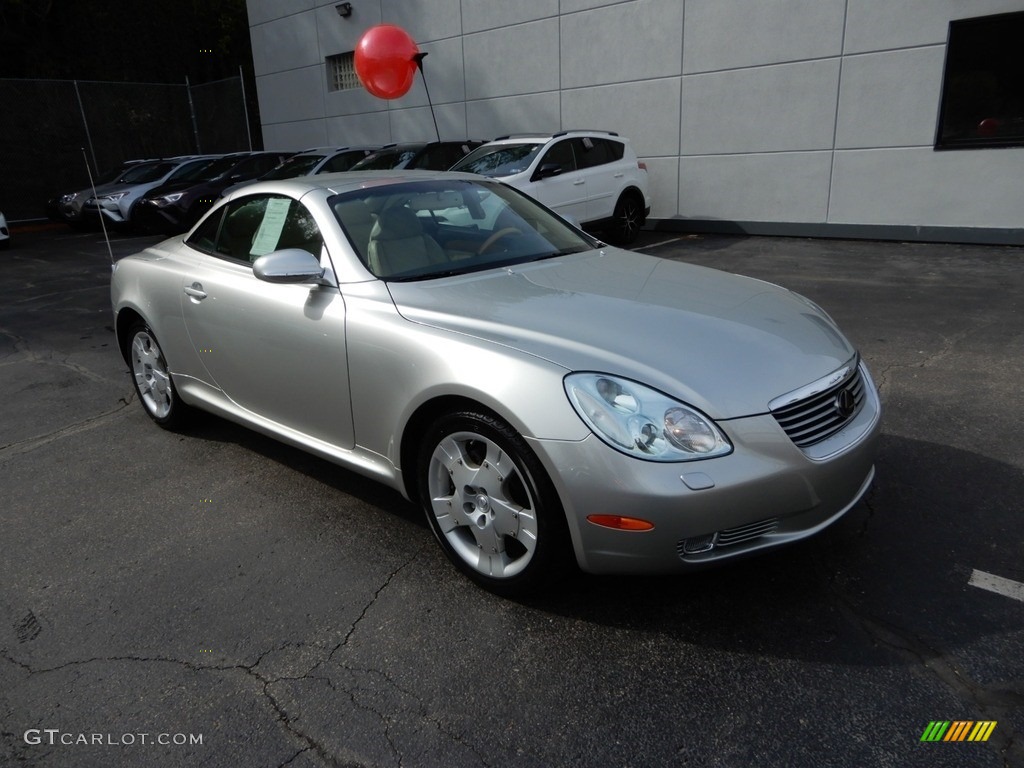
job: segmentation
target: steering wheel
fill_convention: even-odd
[[[522,234],[520,230],[515,227],[505,227],[495,232],[484,241],[477,251],[477,255],[481,255],[488,251],[496,243],[503,238],[513,234]]]

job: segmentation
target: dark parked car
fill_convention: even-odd
[[[477,140],[400,143],[387,145],[354,165],[350,170],[355,171],[405,169],[436,170],[447,170],[464,156],[485,142]]]
[[[83,206],[86,200],[94,194],[93,186],[57,194],[47,202],[47,216],[53,220],[65,222],[73,225],[81,222]],[[139,170],[155,165],[161,161],[154,159],[126,161],[116,168],[94,175],[93,184],[97,193],[101,193],[114,184],[131,182],[140,175],[145,175],[149,170]]]
[[[256,179],[238,183],[224,190],[221,196],[226,196],[237,189],[257,181],[287,179],[316,174],[348,171],[356,164],[380,148],[378,144],[377,146],[336,147],[326,147],[304,150],[288,158],[279,165]]]
[[[186,231],[215,203],[226,188],[240,182],[257,178],[277,166],[292,154],[287,152],[247,152],[227,155],[200,168],[173,183],[163,185],[153,190],[139,202],[136,214],[138,224],[149,229],[173,234]]]
[[[107,226],[126,226],[131,224],[139,201],[156,188],[173,183],[208,166],[221,155],[186,156],[139,166],[126,172],[120,181],[97,188],[95,196],[90,194],[81,208],[81,215],[85,221],[96,222],[101,214],[105,217]]]

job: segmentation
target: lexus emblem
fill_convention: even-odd
[[[837,394],[833,403],[836,413],[844,420],[850,418],[854,413],[856,406],[856,401],[853,394],[846,388]]]

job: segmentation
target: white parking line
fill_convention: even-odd
[[[686,239],[687,238],[681,237],[677,237],[675,238],[651,244],[640,246],[633,249],[634,250],[639,251],[651,248],[653,248],[673,243]]]
[[[1019,601],[1024,602],[1024,584],[974,569],[967,584],[1008,597]]]

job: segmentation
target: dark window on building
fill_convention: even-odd
[[[326,57],[328,90],[333,91],[357,89],[362,87],[355,69],[354,60],[354,51]]]
[[[1024,146],[1024,56],[1021,52],[1024,39],[1024,12],[950,21],[941,103],[935,149]]]

